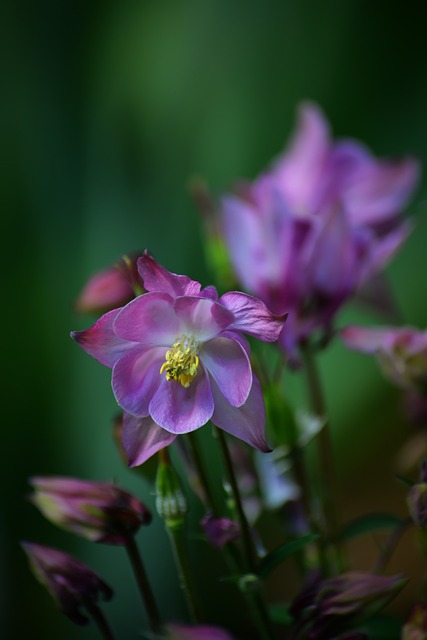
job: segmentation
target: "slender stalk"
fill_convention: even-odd
[[[256,567],[256,557],[252,538],[248,522],[244,512],[239,488],[232,461],[225,437],[224,432],[216,427],[215,432],[219,442],[234,502],[240,526],[247,572],[255,573]]]
[[[185,540],[183,527],[167,527],[168,532],[170,539],[178,574],[180,585],[185,597],[191,618],[193,623],[198,625],[201,621],[201,616],[196,596],[188,563],[186,544]]]
[[[103,613],[99,607],[94,604],[86,605],[86,608],[99,630],[104,640],[114,640],[114,637],[110,627]]]
[[[338,486],[336,474],[330,429],[321,381],[313,353],[309,345],[305,345],[302,351],[304,359],[308,393],[312,411],[318,416],[323,418],[325,422],[316,439],[318,450],[319,471],[322,485],[320,497],[322,502],[323,520],[322,527],[327,540],[331,544],[332,555],[329,559],[329,570],[333,573],[342,571],[343,565],[343,557],[338,534],[340,529],[335,500],[335,494]]]
[[[400,540],[408,528],[414,524],[412,518],[408,517],[401,522],[390,534],[385,543],[372,569],[372,573],[377,574],[381,574],[390,560]]]
[[[140,593],[149,619],[149,623],[151,628],[154,633],[159,633],[162,628],[161,620],[155,599],[143,564],[142,559],[135,541],[133,537],[130,537],[125,547],[132,566]]]
[[[193,459],[199,479],[205,495],[208,506],[214,516],[219,518],[219,510],[216,504],[215,498],[205,470],[205,466],[202,459],[201,453],[195,432],[190,432],[188,435],[188,439],[191,449]]]
[[[245,514],[243,508],[240,492],[232,461],[224,433],[221,429],[215,428],[215,433],[219,442],[236,510],[240,525],[246,569],[249,573],[256,575],[257,561],[254,547],[249,525]],[[260,640],[273,640],[274,636],[265,606],[261,595],[258,590],[258,585],[256,580],[253,588],[243,589],[245,595],[251,605],[251,613],[258,630]]]

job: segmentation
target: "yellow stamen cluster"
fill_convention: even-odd
[[[197,354],[197,350],[198,344],[194,337],[188,337],[184,335],[173,344],[172,348],[167,351],[165,355],[165,361],[160,370],[160,375],[166,370],[166,379],[169,381],[173,380],[179,382],[183,387],[188,388],[191,382],[197,374],[199,362],[199,358]]]

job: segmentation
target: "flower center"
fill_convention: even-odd
[[[197,354],[198,343],[193,336],[189,337],[182,335],[165,354],[165,361],[160,370],[160,375],[166,370],[166,380],[170,381],[173,380],[181,383],[183,387],[188,388],[190,384],[197,374],[199,362],[199,358]]]

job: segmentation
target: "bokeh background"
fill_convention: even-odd
[[[26,500],[29,475],[60,474],[100,480],[115,480],[153,504],[150,489],[123,466],[110,433],[115,407],[109,385],[109,372],[83,354],[69,338],[70,330],[83,328],[93,320],[75,315],[73,302],[88,277],[128,252],[148,248],[168,269],[207,282],[200,219],[187,188],[193,176],[205,177],[214,193],[224,192],[236,177],[253,178],[282,148],[293,127],[296,107],[302,99],[318,101],[330,120],[335,135],[360,138],[378,155],[414,154],[427,166],[427,51],[422,3],[316,0],[244,0],[124,0],[58,1],[3,0],[0,18],[2,78],[1,120],[2,300],[4,325],[2,346],[3,380],[0,545],[0,638],[50,640],[99,637],[92,626],[80,630],[57,612],[47,595],[30,574],[19,541],[27,539],[69,550],[99,572],[117,591],[115,600],[104,608],[120,638],[136,638],[144,623],[131,573],[122,549],[93,546],[47,524]],[[405,514],[405,491],[395,480],[398,453],[409,435],[395,390],[382,378],[375,363],[335,345],[321,359],[337,450],[344,515],[350,517],[372,509]],[[427,237],[426,175],[409,209],[417,229],[387,272],[404,323],[427,326],[426,242]],[[138,539],[166,617],[184,620],[183,604],[171,566],[172,559],[161,524],[142,532]],[[415,594],[425,573],[415,539],[406,536],[391,568],[405,567]],[[224,599],[200,577],[199,588],[205,591],[208,617],[228,618]],[[366,536],[352,556],[360,568],[369,568],[378,540]],[[380,321],[371,313],[352,305],[339,321]],[[298,398],[298,380],[290,376],[289,393]],[[205,555],[205,547],[196,539],[194,551]],[[212,558],[203,556],[202,570],[208,571]]]

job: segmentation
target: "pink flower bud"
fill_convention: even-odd
[[[136,264],[138,257],[142,254],[136,254],[131,256],[125,256],[117,263],[112,266],[98,272],[93,275],[88,281],[75,302],[75,307],[78,312],[83,313],[103,313],[122,306],[131,301],[136,295],[143,292],[143,286],[137,270]]]
[[[49,591],[61,611],[78,625],[88,624],[89,619],[81,609],[90,609],[97,605],[99,598],[110,600],[113,594],[112,589],[90,569],[68,554],[52,548],[28,542],[23,542],[22,546],[28,557],[32,571],[36,577]]]
[[[152,516],[149,510],[138,500],[127,492],[109,483],[85,481],[77,479],[62,477],[36,477],[29,480],[35,491],[29,498],[48,520],[65,529],[93,541],[117,545],[126,544],[131,536],[137,532],[141,525],[149,524]]]

